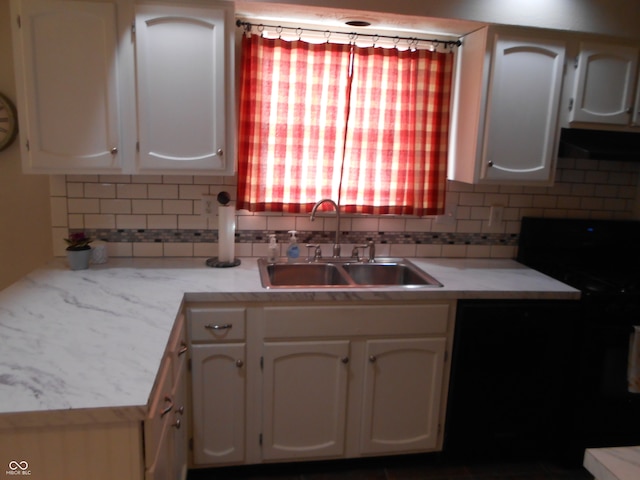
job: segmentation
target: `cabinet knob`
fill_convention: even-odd
[[[160,414],[161,419],[163,417],[170,412],[173,408],[173,401],[171,397],[167,395],[167,396],[163,397],[166,405],[165,407]]]
[[[224,153],[223,150],[224,149],[219,148],[218,150],[217,148],[216,155],[222,157]]]
[[[494,164],[493,161],[489,161],[488,163],[488,167],[493,167]]]
[[[371,363],[375,363],[377,361],[377,357],[374,355],[370,355],[369,358],[369,362]]]
[[[239,368],[243,367],[244,363],[242,360],[238,359],[237,361],[236,359],[235,365]]]
[[[178,352],[178,356],[181,356],[187,352],[188,348],[188,347],[185,342],[181,342],[181,344],[180,348]]]
[[[118,152],[118,148],[115,147],[110,150],[111,155],[116,155]]]
[[[216,324],[208,324],[203,327],[207,329],[218,330],[231,329],[233,325],[229,324],[224,324],[220,325]]]
[[[341,361],[343,364],[348,364],[349,362],[349,357],[343,357],[342,356]]]
[[[175,423],[172,424],[172,428],[173,427],[179,430],[181,427],[181,419],[177,418],[179,419],[176,419]]]

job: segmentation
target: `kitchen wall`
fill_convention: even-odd
[[[0,290],[52,257],[52,243],[49,204],[48,178],[44,176],[26,176],[21,173],[20,156],[17,141],[0,153]],[[15,103],[16,90],[14,78],[9,8],[8,2],[1,1],[0,9],[0,91]]]
[[[448,183],[447,212],[454,215],[439,217],[343,216],[341,228],[343,235],[343,254],[350,252],[350,244],[361,243],[371,239],[376,242],[378,255],[440,257],[514,258],[521,218],[526,215],[620,219],[633,218],[637,211],[640,164],[572,159],[560,159],[555,186],[550,187],[476,186],[455,182]],[[83,229],[95,237],[107,240],[110,256],[217,256],[217,220],[204,218],[200,213],[201,195],[229,191],[235,198],[235,179],[228,177],[156,176],[51,176],[51,205],[55,253],[64,255],[64,238],[69,229]],[[239,210],[237,217],[236,256],[265,256],[268,234],[275,232],[282,247],[286,246],[287,230],[300,230],[300,242],[321,242],[325,255],[330,255],[336,224],[330,213],[312,223],[306,215],[257,214]],[[503,223],[491,226],[488,221],[491,206],[504,206]]]

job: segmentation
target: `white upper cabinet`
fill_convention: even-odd
[[[27,173],[97,174],[101,173],[233,175],[235,164],[235,117],[233,51],[234,46],[233,3],[224,1],[197,6],[137,4],[129,2],[59,1],[55,0],[11,0],[13,32],[23,169]]]
[[[66,2],[39,0],[20,2],[13,0],[12,5],[14,23],[14,37],[20,130],[23,168],[26,173],[81,173],[89,171],[116,172],[120,170],[122,161],[120,150],[117,69],[117,31],[115,6],[110,3]]]
[[[139,142],[139,170],[144,172],[167,171],[211,171],[233,173],[233,157],[228,150],[232,143],[227,141],[225,124],[233,105],[226,105],[231,82],[227,81],[228,59],[225,48],[225,10],[221,9],[142,5],[136,7],[136,66]]]
[[[574,65],[576,69],[572,95],[569,101],[569,122],[582,122],[612,125],[627,126],[632,123],[638,126],[638,110],[640,105],[637,92],[640,90],[640,86],[636,86],[636,77],[639,51],[637,47],[619,45],[588,43],[581,43],[579,52]],[[632,103],[635,92],[636,100],[635,109]]]
[[[557,145],[558,115],[562,85],[565,50],[564,42],[537,37],[498,33],[490,34],[486,28],[466,36],[458,56],[457,92],[454,103],[449,171],[449,179],[469,183],[495,183],[549,185],[553,180],[555,154]]]

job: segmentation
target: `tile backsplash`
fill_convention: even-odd
[[[633,217],[637,200],[640,164],[589,160],[559,159],[555,185],[551,187],[483,186],[449,182],[447,188],[447,215],[440,217],[421,217],[343,215],[341,224],[343,255],[351,251],[351,245],[372,240],[376,242],[376,254],[380,256],[468,257],[514,258],[521,218],[527,215],[557,217],[626,219]],[[62,175],[51,177],[51,205],[55,255],[64,256],[64,239],[70,231],[83,230],[98,239],[107,241],[109,256],[158,256],[208,257],[217,255],[217,218],[207,218],[201,214],[201,199],[204,194],[216,195],[225,190],[235,197],[235,178],[207,176],[99,175]],[[324,255],[330,255],[336,226],[333,213],[318,216],[315,222],[310,222],[309,215],[255,213],[239,210],[237,216],[235,252],[237,256],[267,256],[268,233],[276,233],[281,247],[286,245],[287,231],[296,229],[301,243],[321,243]],[[502,207],[502,221],[492,226],[489,221],[491,206]]]

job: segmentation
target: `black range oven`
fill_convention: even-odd
[[[573,451],[578,458],[585,448],[630,445],[640,445],[640,393],[633,393],[628,384],[630,342],[635,331],[634,327],[640,325],[640,222],[628,221],[533,218],[523,218],[519,241],[518,261],[580,290],[579,320],[575,325],[575,361],[573,365],[571,404],[568,426],[567,449]]]

